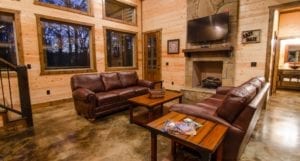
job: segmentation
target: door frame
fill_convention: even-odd
[[[274,35],[275,36],[273,32],[274,27],[274,23],[275,11],[278,11],[280,16],[280,13],[286,10],[293,8],[300,7],[300,1],[296,1],[294,2],[286,3],[269,7],[269,18],[268,31],[266,55],[265,72],[265,77],[266,81],[271,83],[271,86],[269,94],[271,95],[275,93],[276,91],[276,83],[277,70],[275,66],[276,60],[272,63],[274,63],[271,70],[270,68],[271,62],[270,62],[272,58],[272,50],[276,50],[274,57],[274,59],[276,58],[277,54],[276,54],[278,49],[277,48],[278,43],[277,41],[279,40],[273,40]],[[275,49],[272,48],[272,40],[275,41]]]
[[[148,55],[145,54],[145,44],[146,46],[145,38],[147,34],[155,32],[159,32],[159,41],[160,47],[158,55],[159,53],[160,55],[160,67],[159,72],[160,74],[160,78],[162,78],[162,67],[161,69],[162,65],[162,28],[158,29],[156,29],[147,31],[142,33],[142,40],[143,58],[142,62],[143,60],[143,69],[142,74],[143,78],[145,78],[146,70],[147,70],[146,67],[146,58],[144,58]]]

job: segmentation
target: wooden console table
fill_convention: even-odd
[[[300,70],[286,69],[279,69],[278,71],[277,88],[282,89],[295,89],[300,90]]]
[[[157,134],[161,135],[171,139],[172,141],[172,155],[175,161],[176,155],[176,142],[183,145],[194,149],[201,152],[202,161],[211,161],[211,156],[216,150],[218,147],[217,161],[222,161],[222,146],[221,144],[223,140],[228,129],[229,128],[224,125],[203,119],[175,112],[171,112],[153,121],[146,125],[146,128],[151,131],[151,161],[157,161]],[[202,124],[203,126],[197,129],[197,134],[194,136],[190,136],[178,134],[170,134],[162,131],[162,128],[166,120],[177,121],[181,121],[187,117],[192,119],[197,122]]]

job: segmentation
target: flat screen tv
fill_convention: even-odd
[[[226,40],[229,30],[229,12],[223,12],[225,13],[221,13],[205,17],[192,20],[188,21],[188,26],[187,41],[190,43],[205,43]]]

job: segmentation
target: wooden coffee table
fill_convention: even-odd
[[[189,147],[198,151],[201,153],[202,161],[211,161],[211,156],[216,150],[219,147],[217,155],[217,160],[220,161],[222,160],[222,146],[220,146],[225,135],[228,129],[228,127],[224,125],[203,119],[175,112],[171,112],[147,124],[145,127],[151,131],[151,161],[157,161],[157,134],[161,135],[171,139],[172,143],[172,155],[174,159],[176,156],[176,144],[178,143],[185,146]],[[186,118],[190,118],[195,121],[204,125],[197,130],[197,134],[195,136],[191,136],[179,134],[171,134],[161,131],[165,121],[169,120],[174,121],[181,121]]]
[[[166,91],[164,97],[160,98],[149,98],[147,94],[135,97],[128,99],[129,102],[131,102],[130,111],[130,123],[135,123],[139,125],[143,126],[152,121],[156,118],[162,116],[163,112],[163,104],[170,101],[177,99],[179,99],[179,103],[183,102],[182,101],[182,93],[178,92],[168,91]],[[133,111],[134,107],[136,107],[137,106],[143,106],[147,108],[146,118],[145,119],[143,115],[134,116]],[[155,111],[158,107],[160,112],[158,116],[155,116]]]

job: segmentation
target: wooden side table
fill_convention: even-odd
[[[228,129],[228,127],[224,125],[203,119],[175,112],[171,112],[147,124],[145,127],[150,130],[151,134],[151,161],[157,161],[157,135],[161,135],[171,139],[172,143],[172,152],[173,158],[176,158],[176,143],[178,143],[188,147],[196,150],[200,152],[202,157],[201,159],[204,161],[211,161],[211,156],[221,144],[223,140]],[[197,133],[195,136],[191,136],[179,134],[171,134],[161,131],[165,121],[169,120],[177,122],[177,121],[181,121],[186,118],[189,118],[197,122],[202,124],[203,126],[197,129]],[[220,161],[222,160],[222,152],[218,151],[218,155],[217,160]],[[222,147],[219,148],[222,149]]]

